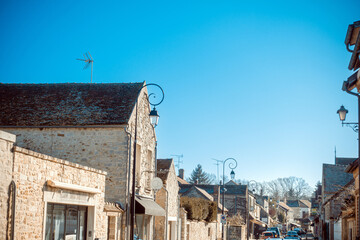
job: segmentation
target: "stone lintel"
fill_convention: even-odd
[[[0,139],[1,139],[15,143],[16,139],[16,135],[3,131],[0,130]]]

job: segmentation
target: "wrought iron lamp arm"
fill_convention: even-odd
[[[344,125],[353,129],[354,132],[358,132],[359,130],[359,124],[354,122],[346,122],[342,121],[342,126],[344,126]]]

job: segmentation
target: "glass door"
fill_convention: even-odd
[[[87,207],[83,206],[69,205],[56,204],[48,203],[47,208],[46,224],[45,235],[45,240],[86,240],[87,213]]]

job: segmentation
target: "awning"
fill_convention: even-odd
[[[298,227],[301,227],[301,225],[297,223],[291,222],[290,223],[290,224]]]
[[[136,214],[143,214],[155,216],[165,216],[166,211],[153,200],[148,198],[137,196],[135,197],[136,203],[136,205],[135,210]]]
[[[249,213],[251,219],[249,220],[255,224],[259,225],[263,227],[266,227],[266,223],[263,222],[255,218],[255,216],[251,213]]]

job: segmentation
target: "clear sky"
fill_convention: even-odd
[[[184,154],[182,167],[187,177],[199,162],[206,171],[216,174],[216,166],[211,158],[220,159],[231,157],[237,159],[236,178],[261,181],[290,176],[303,177],[312,187],[321,177],[322,163],[334,163],[334,147],[340,157],[357,157],[357,135],[349,128],[341,126],[336,110],[343,104],[349,111],[348,121],[357,121],[357,103],[355,98],[341,90],[342,83],[351,73],[347,68],[351,55],[346,50],[344,41],[348,25],[360,19],[360,1],[288,1],[113,1],[5,1],[0,2],[0,83],[37,83],[90,82],[90,70],[82,70],[83,62],[74,60],[89,50],[94,59],[94,83],[125,82],[140,82],[144,80],[161,85],[166,93],[165,101],[157,107],[161,117],[157,129],[159,157],[166,158],[174,154]]]

